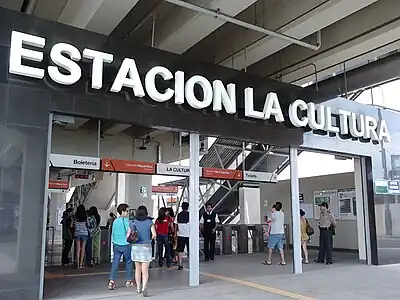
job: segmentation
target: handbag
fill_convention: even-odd
[[[125,222],[126,221],[122,220],[125,230],[125,231],[127,235],[127,241],[129,244],[133,244],[137,242],[138,240],[138,232],[136,227],[134,223],[135,222],[132,222],[132,226],[130,226],[131,231],[130,232],[128,236],[128,230],[126,229]]]
[[[312,236],[315,232],[313,228],[309,223],[307,219],[306,221],[306,232],[308,236]]]

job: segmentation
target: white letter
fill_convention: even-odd
[[[22,48],[24,44],[35,47],[42,48],[44,47],[46,42],[45,38],[38,37],[33,35],[26,34],[16,31],[12,31],[11,38],[10,50],[9,67],[9,73],[18,75],[31,77],[41,79],[44,77],[45,71],[42,69],[22,65],[22,58],[25,59],[37,62],[41,62],[43,59],[43,53],[36,51]]]
[[[276,93],[272,92],[271,92],[267,94],[263,110],[265,120],[269,119],[271,115],[274,115],[276,122],[283,122],[284,120],[283,114],[280,105],[278,98]]]
[[[324,126],[325,131],[333,133],[339,133],[339,128],[335,126],[333,126],[332,121],[332,117],[331,108],[327,106],[326,108],[325,106],[325,128]]]
[[[245,97],[245,116],[248,117],[253,118],[262,119],[264,118],[264,114],[263,112],[255,111],[254,108],[254,99],[253,92],[254,94],[253,88],[247,87],[244,92],[245,94],[244,99]]]
[[[132,88],[135,96],[138,97],[144,97],[145,94],[135,62],[134,60],[129,58],[125,58],[122,63],[114,82],[111,88],[111,91],[116,93],[120,92],[123,86],[127,87]]]
[[[298,117],[298,108],[302,111],[306,111],[308,107],[305,101],[298,99],[289,105],[289,118],[292,124],[296,127],[303,127],[307,126],[308,122],[308,117],[304,116],[301,118]]]
[[[103,63],[111,63],[113,60],[113,55],[111,54],[93,50],[85,48],[83,52],[83,57],[88,59],[92,59],[93,60],[92,67],[92,82],[91,87],[94,89],[100,89],[102,88],[103,78]]]
[[[311,129],[316,130],[323,130],[325,126],[325,117],[324,113],[325,107],[322,105],[315,105],[315,104],[311,102],[309,103],[308,104],[308,111],[307,113],[309,121],[309,125]]]
[[[355,113],[351,113],[350,132],[353,137],[359,138],[364,136],[365,130],[364,116],[362,115],[359,116],[358,121],[360,122],[357,122],[357,117]]]
[[[81,77],[81,69],[78,64],[73,61],[78,61],[81,59],[81,55],[78,49],[71,45],[63,43],[58,43],[53,46],[50,53],[50,57],[53,63],[69,72],[71,74],[62,74],[56,66],[49,66],[48,71],[49,75],[53,81],[63,85],[71,85],[77,82]],[[69,55],[70,59],[62,55],[63,54]]]
[[[161,66],[157,66],[155,67],[154,67],[148,71],[145,77],[145,84],[146,90],[149,96],[154,100],[158,102],[164,102],[172,98],[174,94],[174,90],[167,88],[164,93],[160,93],[157,89],[155,83],[155,81],[156,75],[160,75],[164,80],[169,80],[173,79],[173,74],[166,68]]]
[[[183,104],[184,102],[185,93],[184,88],[184,72],[180,71],[176,71],[178,72],[175,72],[175,104]]]
[[[348,121],[351,114],[349,111],[340,109],[339,108],[338,112],[340,115],[340,134],[345,135],[349,134],[349,128]]]
[[[389,134],[388,128],[385,120],[381,120],[379,125],[378,132],[379,139],[385,141],[383,142],[389,143],[391,142],[391,138]]]
[[[369,116],[365,116],[365,127],[364,138],[367,139],[371,139],[374,141],[379,141],[378,135],[376,131],[378,124],[377,120],[373,117]]]
[[[188,80],[185,85],[185,93],[186,99],[189,105],[196,109],[202,109],[206,108],[212,103],[213,97],[213,92],[211,84],[205,77],[199,75],[195,75]],[[202,88],[203,92],[203,100],[201,101],[197,99],[194,93],[194,86],[197,84]]]
[[[222,109],[222,103],[225,108],[225,109],[228,114],[232,114],[236,113],[236,98],[235,85],[233,84],[228,84],[227,87],[227,91],[225,88],[221,80],[215,80],[213,83],[213,92],[214,96],[213,103],[213,110],[216,111],[221,111]]]

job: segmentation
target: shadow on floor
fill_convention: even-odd
[[[124,287],[125,273],[120,271],[116,286],[120,288],[115,291],[107,291],[108,274],[110,269],[110,264],[104,264],[96,267],[77,270],[71,267],[66,268],[58,267],[46,268],[45,285],[44,295],[46,299],[80,299],[84,300],[104,298],[107,294],[111,297],[124,296],[129,296],[135,291]],[[200,267],[201,274],[200,281],[201,285],[220,285],[226,283],[218,278],[209,275],[216,275],[250,281],[260,278],[275,278],[281,276],[287,276],[292,274],[292,261],[291,257],[287,257],[287,266],[279,266],[278,255],[274,255],[274,263],[270,266],[265,266],[261,264],[265,260],[266,254],[262,253],[255,254],[247,254],[227,256],[217,256],[215,261],[205,262],[201,262]],[[188,271],[178,271],[175,266],[169,269],[152,268],[150,272],[150,278],[149,289],[155,292],[173,290],[181,290],[188,289]],[[316,272],[330,268],[341,268],[358,265],[358,255],[346,253],[335,253],[335,264],[331,266],[316,264],[304,265],[304,273]],[[311,251],[310,259],[315,257],[316,252]],[[120,270],[124,270],[122,264]]]

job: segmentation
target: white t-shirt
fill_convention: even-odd
[[[271,221],[272,221],[271,225],[271,229],[270,234],[284,234],[284,213],[281,211],[275,211],[277,212],[272,213],[270,217]]]

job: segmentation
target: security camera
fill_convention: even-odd
[[[58,120],[53,120],[52,123],[54,125],[63,126],[64,124],[64,123]]]
[[[203,141],[202,143],[201,141],[200,146],[199,152],[205,152],[205,145]]]

